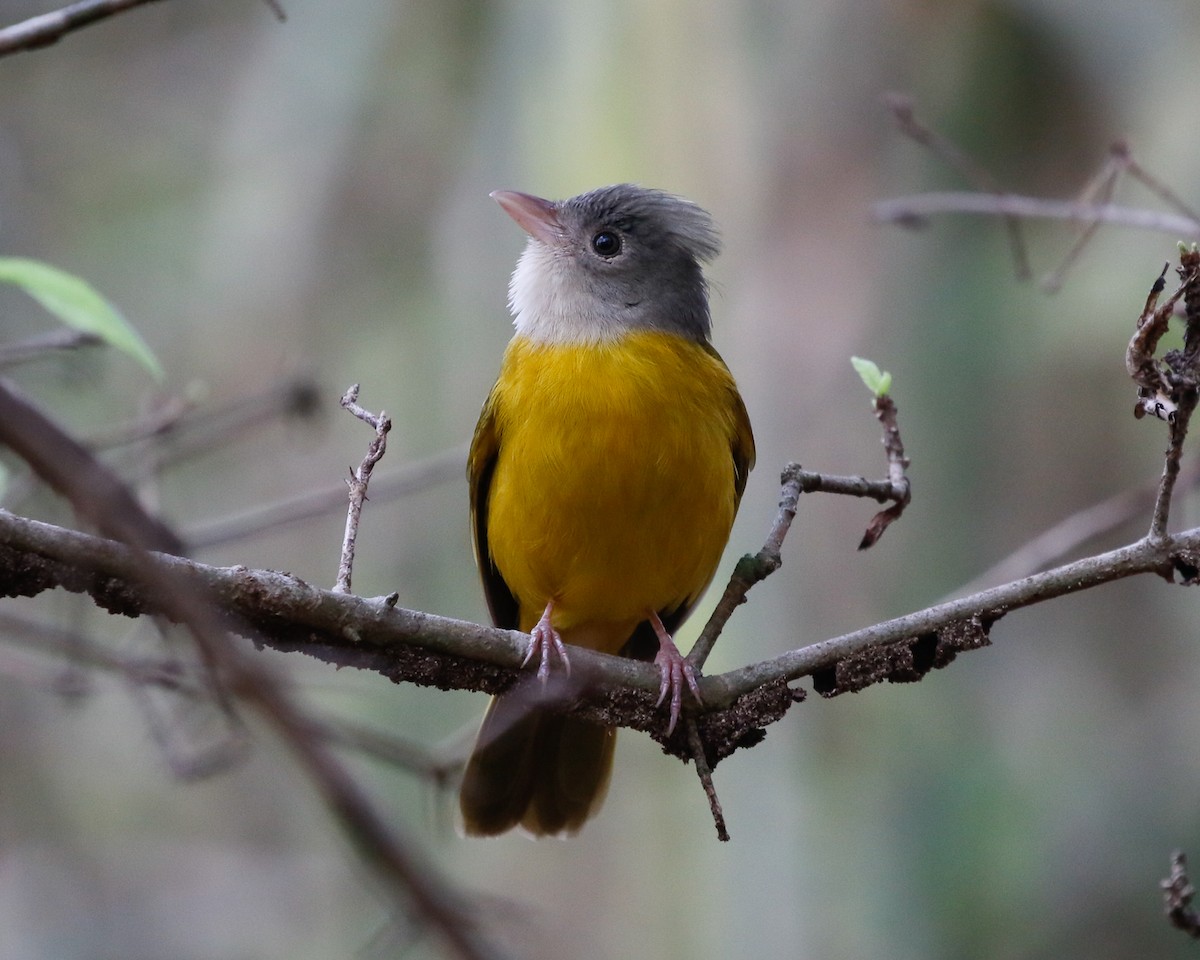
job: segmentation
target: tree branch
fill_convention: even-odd
[[[133,8],[151,3],[156,0],[81,0],[66,7],[28,19],[0,30],[0,56],[23,50],[32,50],[52,45],[68,33]]]
[[[1051,219],[1085,223],[1092,221],[1166,233],[1174,237],[1200,237],[1200,221],[1181,214],[1108,204],[1092,205],[1069,200],[1039,198],[1009,193],[993,194],[958,191],[943,191],[893,198],[876,202],[871,207],[872,221],[880,223],[891,223],[910,227],[923,225],[926,218],[935,215],[952,213]]]
[[[39,49],[54,44],[67,34],[131,9],[148,4],[157,0],[80,0],[58,10],[36,16],[4,28],[0,28],[0,57],[19,51]],[[279,21],[287,19],[277,0],[263,0]]]
[[[211,674],[210,688],[224,709],[237,699],[264,719],[290,751],[362,858],[399,903],[410,907],[459,956],[469,960],[489,960],[503,955],[485,939],[465,900],[394,826],[387,823],[333,751],[317,720],[306,713],[266,662],[246,654],[226,631],[237,622],[214,594],[195,581],[189,560],[153,552],[156,548],[182,552],[181,544],[169,527],[147,513],[110,471],[11,386],[0,379],[0,439],[22,457],[45,482],[65,496],[84,519],[124,543],[72,534],[75,549],[92,547],[122,567],[123,583],[102,582],[86,569],[73,572],[61,561],[54,576],[55,564],[44,555],[17,555],[8,541],[0,549],[11,566],[1,577],[6,595],[34,595],[54,585],[115,598],[121,594],[140,598],[145,611],[186,626]],[[69,532],[42,525],[41,534]],[[11,514],[1,513],[0,519],[14,519]],[[119,609],[100,603],[112,613]]]
[[[840,667],[861,679],[865,660],[886,647],[900,653],[899,669],[920,674],[948,662],[956,652],[982,645],[992,624],[1010,611],[1130,576],[1152,573],[1190,585],[1200,570],[1199,528],[1156,541],[1147,539],[1039,574],[784,653],[778,657],[700,679],[703,707],[696,710],[710,765],[761,738],[763,728],[782,717],[793,700],[787,684],[807,675],[819,678],[825,693],[842,691],[849,679],[831,689],[823,675]],[[519,677],[527,643],[525,635],[322,590],[287,574],[238,567],[218,568],[167,555],[154,555],[155,562],[173,571],[183,585],[209,599],[227,625],[257,642],[277,649],[303,652],[334,664],[373,670],[391,678],[444,688],[501,692]],[[131,616],[163,612],[160,598],[140,585],[130,551],[122,545],[0,511],[0,595],[33,595],[55,587],[89,594],[102,609]],[[660,678],[653,665],[573,648],[572,700],[562,708],[589,719],[647,731],[671,753],[686,759],[692,755],[681,728],[667,741],[663,715],[655,706]],[[869,682],[887,679],[887,669],[877,666]]]

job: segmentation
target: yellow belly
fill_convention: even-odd
[[[648,614],[694,603],[710,581],[724,549],[737,505],[732,447],[737,424],[735,384],[723,364],[696,343],[668,334],[637,332],[610,343],[581,345],[540,344],[517,338],[509,346],[493,396],[499,447],[488,503],[488,541],[494,563],[520,605],[521,628],[529,630],[549,601],[554,601],[553,623],[570,642],[615,652]]]

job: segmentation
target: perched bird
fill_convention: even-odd
[[[700,264],[718,254],[719,242],[710,215],[689,201],[661,191],[621,183],[556,203],[519,192],[497,191],[491,195],[530,236],[510,281],[509,298],[516,329],[476,428],[468,461],[474,544],[492,618],[496,625],[530,632],[529,654],[544,681],[556,656],[570,669],[563,642],[609,653],[654,660],[662,673],[661,700],[668,699],[670,729],[676,725],[685,684],[698,697],[695,675],[670,636],[693,609],[716,572],[754,459],[754,442],[747,413],[731,374],[711,343],[707,288]],[[491,700],[459,792],[465,831],[473,835],[497,835],[518,824],[533,835],[573,833],[596,811],[607,789],[616,730],[539,707],[535,683],[526,682]]]

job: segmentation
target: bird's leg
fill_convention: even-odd
[[[544,684],[548,681],[552,654],[557,654],[569,677],[570,671],[570,662],[563,642],[559,633],[551,624],[551,616],[553,608],[553,599],[547,605],[542,615],[531,631],[529,646],[521,667],[526,666],[536,655],[539,659],[537,677]]]
[[[661,674],[660,694],[655,706],[661,705],[670,693],[669,720],[667,735],[671,735],[678,721],[681,712],[683,688],[685,683],[698,703],[702,702],[694,668],[682,655],[656,612],[651,611],[649,620],[659,641],[659,650],[654,661]]]

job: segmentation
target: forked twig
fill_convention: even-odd
[[[998,196],[1005,192],[992,174],[951,141],[916,119],[912,98],[902,93],[891,92],[884,95],[884,102],[896,121],[900,130],[917,143],[926,147],[959,172],[965,179],[979,190]],[[1015,215],[1006,214],[1003,218],[1018,279],[1027,280],[1031,274],[1028,257],[1019,219]]]
[[[350,593],[352,571],[360,518],[373,468],[386,452],[386,437],[392,426],[391,419],[382,411],[376,416],[357,404],[359,385],[354,383],[341,398],[341,406],[374,428],[376,434],[357,470],[352,471],[347,483],[349,490],[349,499],[344,536],[336,582],[333,591],[337,593]]]
[[[904,135],[927,148],[976,187],[980,193],[936,193],[890,199],[873,204],[873,218],[878,222],[892,222],[907,226],[920,226],[930,215],[949,212],[985,214],[1002,218],[1009,238],[1019,279],[1027,279],[1030,273],[1021,232],[1021,219],[1041,217],[1067,220],[1080,224],[1079,234],[1057,266],[1045,276],[1041,284],[1048,293],[1058,291],[1068,270],[1075,264],[1101,224],[1110,223],[1153,229],[1191,238],[1200,236],[1200,215],[1171,189],[1136,162],[1126,141],[1113,142],[1099,170],[1087,182],[1074,201],[1018,196],[1003,190],[995,178],[953,142],[916,120],[911,98],[895,93],[886,95],[885,102]],[[1134,178],[1177,213],[1116,207],[1111,202],[1122,174]]]

